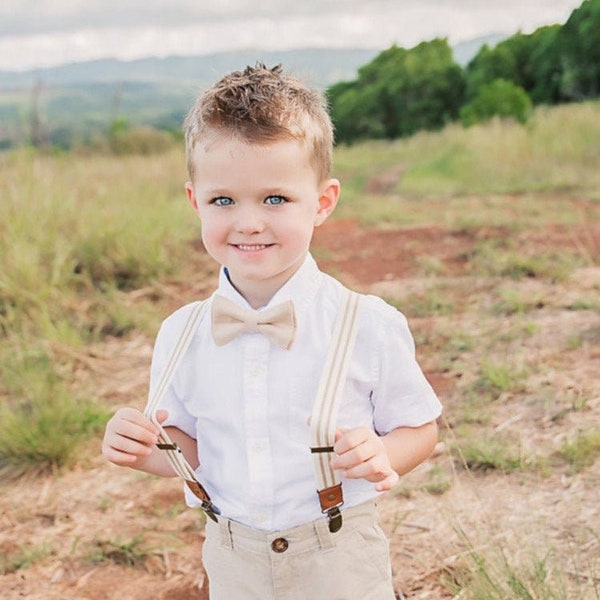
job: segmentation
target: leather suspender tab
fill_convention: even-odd
[[[322,511],[325,512],[330,509],[337,506],[338,508],[343,502],[342,486],[341,483],[318,491],[319,499]]]
[[[342,525],[342,516],[340,511],[340,507],[343,503],[342,483],[317,491],[321,507],[323,513],[327,514],[329,521],[329,530],[333,533],[338,532]]]
[[[186,480],[185,481],[188,487],[192,492],[201,502],[202,509],[212,520],[216,522],[218,521],[216,515],[220,514],[220,511],[217,506],[212,503],[208,494],[202,485],[198,481]]]

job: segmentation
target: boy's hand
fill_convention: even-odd
[[[372,430],[366,427],[359,427],[348,431],[340,430],[336,431],[334,450],[337,455],[331,461],[331,467],[335,470],[342,470],[346,478],[362,478],[374,483],[376,491],[386,491],[392,489],[399,479],[398,475],[393,469],[382,439]]]
[[[155,425],[137,409],[129,408],[120,408],[107,423],[102,446],[102,453],[107,460],[119,466],[135,466],[140,460],[150,456],[157,441],[158,431]],[[168,416],[168,412],[160,409],[157,413],[157,419],[161,424]]]

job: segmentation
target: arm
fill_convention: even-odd
[[[342,469],[346,478],[363,478],[376,484],[377,491],[385,491],[390,489],[399,481],[399,476],[407,473],[424,461],[432,452],[438,440],[438,429],[435,420],[418,427],[399,427],[382,436],[378,436],[374,431],[366,427],[360,427],[343,432],[338,430],[334,450],[338,455],[331,460],[332,469]]]
[[[118,466],[127,466],[148,473],[165,477],[173,477],[175,474],[164,453],[156,447],[157,437],[159,432],[156,426],[138,410],[131,408],[122,408],[108,421],[102,446],[102,451],[105,458]],[[198,465],[196,440],[175,427],[164,428],[174,442],[179,446],[191,467],[195,469]],[[161,410],[157,412],[157,417],[160,423],[164,422],[168,416],[167,411]]]

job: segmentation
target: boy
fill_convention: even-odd
[[[276,68],[258,66],[227,75],[200,96],[185,122],[187,160],[190,180],[186,185],[187,198],[200,219],[206,251],[222,265],[218,289],[208,301],[207,316],[202,319],[162,401],[157,419],[182,451],[221,514],[208,520],[202,558],[209,580],[211,598],[218,600],[245,599],[394,599],[387,541],[377,523],[374,499],[429,456],[437,440],[436,421],[442,407],[414,359],[414,344],[403,315],[375,296],[361,296],[356,337],[343,386],[330,465],[341,477],[343,496],[341,529],[328,525],[317,497],[310,445],[311,413],[336,321],[346,290],[338,281],[320,272],[309,251],[312,233],[335,210],[341,184],[330,176],[333,134],[323,96]],[[173,476],[173,470],[156,443],[159,429],[138,410],[123,407],[108,422],[102,452],[112,463],[163,476]],[[248,327],[237,336],[219,329],[218,303],[256,311],[254,321],[274,307],[285,306],[291,315],[287,338],[275,339]],[[191,311],[188,304],[164,321],[155,344],[150,387],[153,391]],[[186,490],[189,505],[199,504]],[[313,448],[313,452],[331,452],[331,448]]]

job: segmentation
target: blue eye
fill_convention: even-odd
[[[271,195],[273,196],[269,196],[265,199],[265,203],[271,205],[280,205],[285,203],[289,201],[285,198],[285,197],[277,195]]]
[[[234,204],[233,200],[231,198],[227,197],[217,197],[212,200],[211,203],[217,206],[229,206]]]

